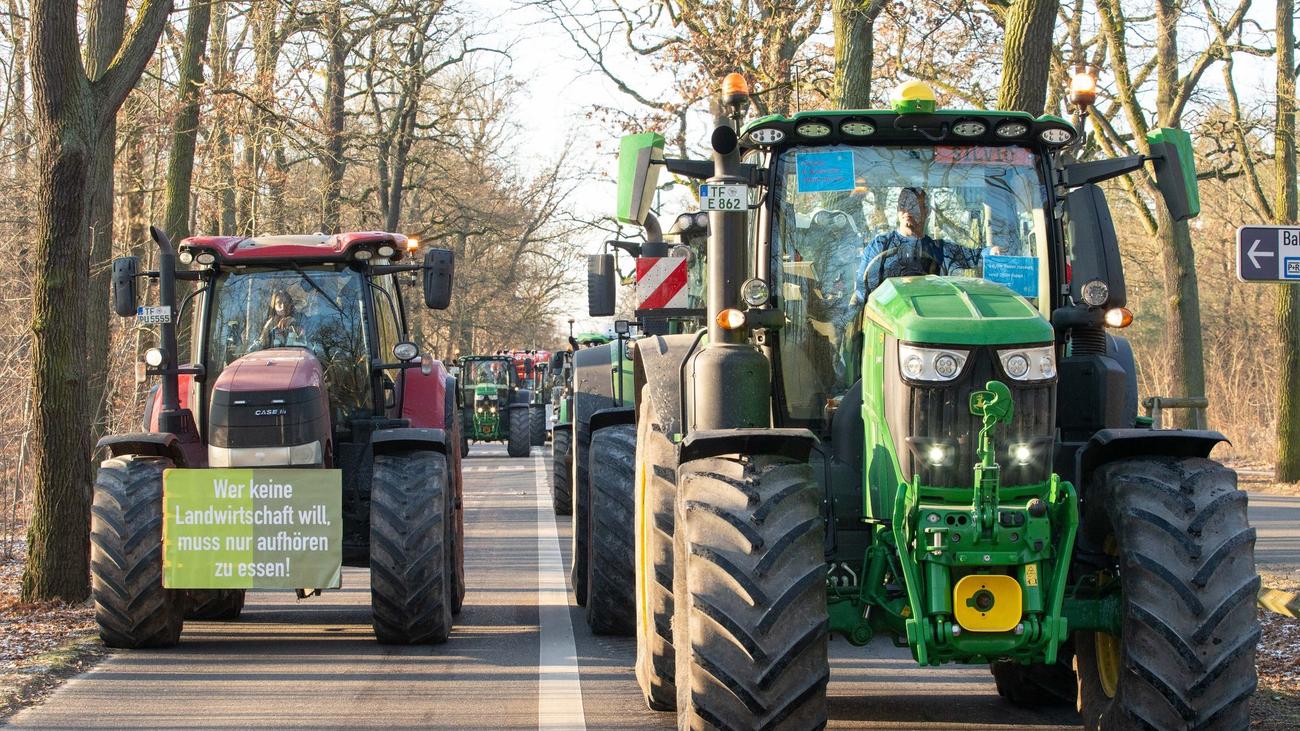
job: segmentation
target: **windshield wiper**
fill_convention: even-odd
[[[301,267],[295,262],[290,262],[294,270],[314,289],[337,311],[341,314],[346,314],[343,310]]]

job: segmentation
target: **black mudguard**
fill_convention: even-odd
[[[727,454],[749,455],[753,454],[778,455],[802,462],[807,462],[812,449],[819,441],[810,430],[797,428],[744,428],[739,429],[695,430],[686,435],[679,445],[679,463],[684,464],[690,461]]]
[[[1135,428],[1131,429],[1104,429],[1097,432],[1075,455],[1076,468],[1072,481],[1082,497],[1092,473],[1101,465],[1119,459],[1138,456],[1208,457],[1216,445],[1228,442],[1227,438],[1219,432],[1211,430],[1161,430]]]
[[[636,341],[636,357],[634,367],[635,381],[638,385],[636,407],[639,412],[641,400],[650,399],[658,419],[666,434],[673,435],[682,433],[682,364],[697,342],[696,334],[677,334],[647,337]]]
[[[373,433],[371,443],[374,454],[391,454],[404,451],[424,450],[447,454],[446,433],[444,429],[402,427],[377,430]]]
[[[130,455],[167,457],[178,467],[189,467],[177,436],[171,433],[153,432],[142,432],[104,436],[96,444],[96,449],[108,449],[113,457]]]

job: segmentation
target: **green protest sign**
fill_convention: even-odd
[[[342,553],[341,474],[339,470],[300,469],[168,469],[164,473],[163,585],[171,589],[261,588],[333,588],[339,586]]]

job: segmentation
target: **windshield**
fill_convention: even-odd
[[[1033,151],[1016,146],[852,146],[792,148],[778,159],[774,184],[773,275],[788,322],[779,335],[787,414],[794,419],[818,421],[857,378],[862,339],[849,336],[861,332],[862,306],[882,281],[892,277],[930,274],[981,277],[1004,285],[1035,304],[1048,301],[1047,228],[1044,206],[1046,194]]]
[[[508,386],[510,381],[509,375],[514,366],[513,362],[508,359],[495,359],[491,360],[468,360],[465,365],[465,382],[467,386],[486,384]]]
[[[370,409],[369,348],[365,323],[365,283],[360,273],[344,267],[337,271],[330,269],[227,271],[218,276],[212,288],[212,317],[207,346],[207,369],[213,383],[225,367],[244,354],[275,347],[306,347],[315,354],[325,371],[332,413],[336,426]]]

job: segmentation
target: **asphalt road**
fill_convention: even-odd
[[[631,669],[635,650],[632,639],[595,637],[587,629],[580,609],[569,604],[566,582],[570,526],[552,515],[545,481],[550,458],[537,448],[529,459],[510,459],[496,445],[475,445],[466,461],[466,566],[469,588],[465,606],[448,643],[433,647],[386,647],[374,643],[369,622],[367,572],[347,569],[341,590],[301,602],[285,591],[252,593],[239,623],[190,622],[178,647],[161,651],[118,652],[57,690],[45,703],[16,715],[9,723],[21,728],[437,728],[460,729],[566,728],[615,729],[672,728],[674,718],[645,709]],[[917,668],[906,652],[880,640],[862,649],[835,638],[831,643],[830,724],[833,728],[979,729],[998,728],[1076,728],[1079,720],[1070,710],[1032,711],[1005,704],[997,695],[986,668],[972,667]],[[1251,514],[1260,531],[1260,564],[1295,562],[1300,551],[1300,499],[1252,495]]]

